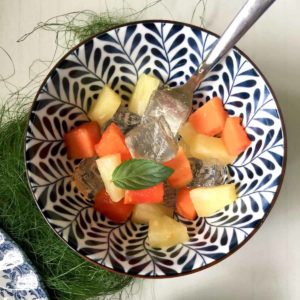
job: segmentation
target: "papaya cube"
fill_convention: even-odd
[[[105,190],[106,189],[102,189],[96,194],[95,199],[94,208],[101,213],[113,221],[117,223],[121,223],[126,222],[126,221],[130,216],[134,207],[133,205],[128,205],[124,204],[123,198],[121,201],[117,202],[112,201],[112,200],[109,195]]]
[[[121,130],[115,123],[111,123],[104,132],[101,139],[100,140],[95,146],[95,150],[98,156],[101,157],[118,153],[120,153],[122,161],[126,160],[131,159],[131,155],[129,151],[125,142],[125,138]]]
[[[156,185],[146,189],[138,190],[126,190],[125,193],[124,203],[126,204],[130,204],[151,203],[158,203],[163,202],[164,190],[163,183],[160,183]]]
[[[87,158],[96,156],[96,153],[94,147],[99,140],[101,136],[100,132],[100,128],[97,122],[89,122],[81,125],[71,130],[64,135],[64,140],[67,150],[67,155],[69,159],[76,159]]]
[[[210,101],[206,102],[203,106],[199,108],[193,113],[189,116],[189,121],[198,133],[199,133],[211,136],[221,133],[224,127],[228,114],[224,108],[222,100],[218,97],[213,97]]]
[[[223,141],[227,150],[230,155],[236,155],[236,156],[243,152],[251,143],[250,139],[249,139],[245,130],[241,124],[241,118],[237,117],[229,117],[226,121],[222,136]]]
[[[183,217],[190,220],[194,220],[196,218],[197,214],[193,204],[190,197],[190,192],[188,188],[183,188],[178,191],[178,193],[176,203],[176,212]]]
[[[182,147],[180,146],[178,151],[175,157],[172,159],[168,161],[163,163],[164,165],[173,169],[174,171],[170,177],[167,180],[170,186],[174,188],[181,188],[188,184],[191,180],[192,180],[193,176],[190,164],[184,152]]]

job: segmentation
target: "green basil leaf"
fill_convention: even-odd
[[[131,190],[139,190],[148,188],[153,186],[167,179],[174,171],[172,168],[167,167],[163,165],[150,160],[142,159],[132,159],[124,162],[117,167],[114,171],[112,175],[112,180],[116,186],[124,189]]]

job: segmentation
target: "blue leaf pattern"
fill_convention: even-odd
[[[221,97],[229,114],[242,117],[243,124],[252,142],[248,149],[236,158],[233,164],[228,166],[227,181],[235,184],[238,195],[237,201],[208,218],[199,218],[191,222],[177,215],[178,220],[187,226],[190,239],[187,243],[166,249],[154,249],[149,246],[147,234],[148,226],[134,224],[129,221],[124,224],[115,224],[93,209],[93,203],[87,201],[71,183],[73,170],[79,162],[67,160],[63,137],[65,132],[88,120],[86,113],[105,83],[109,85],[123,98],[124,102],[128,101],[138,77],[143,73],[155,75],[164,83],[174,86],[184,83],[197,69],[216,41],[216,37],[200,29],[179,24],[155,22],[144,22],[120,27],[99,35],[67,56],[51,74],[33,106],[26,138],[26,163],[28,167],[30,184],[38,204],[51,225],[72,248],[99,264],[120,272],[155,277],[185,273],[202,268],[222,258],[235,249],[252,234],[271,207],[275,194],[282,179],[282,169],[285,159],[285,138],[277,105],[269,88],[257,69],[236,49],[231,50],[223,60],[214,67],[194,93],[193,106],[194,110],[215,96]]]

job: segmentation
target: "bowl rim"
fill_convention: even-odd
[[[268,209],[263,216],[263,217],[249,235],[232,250],[214,261],[190,271],[171,275],[150,276],[137,274],[130,274],[118,271],[114,269],[101,264],[80,253],[65,241],[62,236],[61,237],[49,222],[39,206],[35,195],[32,189],[29,178],[28,170],[26,166],[26,135],[24,133],[23,148],[23,153],[24,163],[27,181],[30,191],[37,207],[46,222],[51,229],[63,243],[69,247],[72,251],[85,260],[107,271],[135,278],[156,279],[175,278],[188,275],[202,271],[219,263],[233,254],[247,243],[257,232],[265,221],[273,207],[280,193],[285,175],[287,158],[287,138],[286,129],[283,117],[283,114],[276,96],[273,89],[266,78],[257,66],[242,50],[235,46],[232,48],[235,49],[251,63],[268,87],[277,106],[277,108],[281,122],[283,134],[284,150],[282,165],[281,177],[271,203]],[[117,25],[105,30],[99,32],[85,39],[77,44],[64,54],[50,70],[43,81],[42,81],[30,108],[26,128],[26,133],[29,127],[30,117],[34,104],[37,100],[42,89],[52,74],[57,68],[70,54],[83,45],[100,35],[116,29],[137,24],[156,23],[165,23],[183,26],[200,30],[220,39],[220,35],[199,26],[185,22],[169,20],[167,19],[149,19],[145,20],[131,21]]]

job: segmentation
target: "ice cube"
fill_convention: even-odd
[[[125,134],[129,131],[141,123],[141,117],[135,113],[129,112],[127,107],[121,106],[114,115],[113,118],[106,122],[101,128],[102,132],[113,122],[121,129],[124,134]]]
[[[202,160],[194,158],[189,158],[193,174],[193,180],[189,183],[188,187],[211,186],[215,186],[224,183],[225,173],[225,167],[219,163],[215,160]]]
[[[186,121],[191,111],[191,104],[186,95],[185,94],[170,90],[158,90],[153,93],[143,116],[148,116],[156,118],[163,116],[167,122],[174,137],[177,133],[182,124]]]
[[[171,187],[168,183],[164,182],[164,194],[163,203],[165,206],[175,208],[176,204],[177,194],[177,190]]]
[[[177,143],[173,136],[167,123],[163,117],[155,118],[149,117],[145,117],[140,125],[139,125],[127,133],[126,136],[125,141],[133,158],[142,158],[147,159],[154,160],[158,162],[163,162],[167,161],[171,159],[176,155],[178,148]]]
[[[75,185],[79,190],[82,194],[88,198],[93,198],[97,193],[100,189],[104,187],[104,184],[101,177],[97,167],[96,160],[96,158],[86,158],[88,159],[83,159],[75,169],[73,175],[73,180]]]

